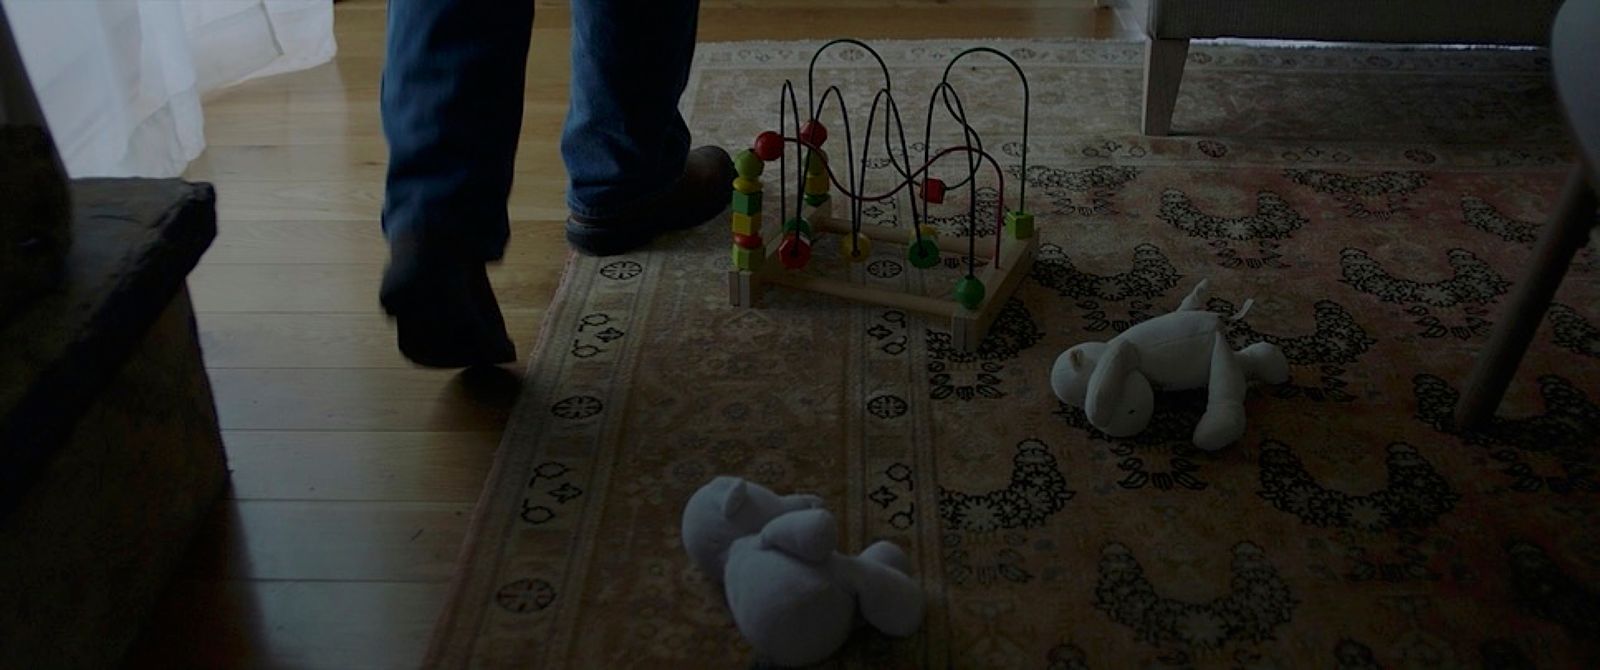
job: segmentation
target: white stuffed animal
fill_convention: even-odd
[[[919,628],[924,612],[924,593],[909,576],[910,560],[898,546],[885,541],[876,542],[856,557],[838,553],[837,523],[815,495],[780,496],[761,486],[736,477],[720,476],[698,490],[687,503],[682,522],[682,539],[691,558],[704,573],[724,586],[727,601],[738,629],[763,659],[786,667],[820,663],[843,645],[858,624],[857,611],[870,624],[888,635],[909,636]]]
[[[1193,444],[1204,450],[1218,450],[1242,437],[1246,423],[1243,401],[1248,381],[1258,380],[1273,384],[1284,383],[1289,377],[1287,360],[1277,346],[1261,341],[1235,353],[1226,340],[1221,315],[1203,309],[1209,282],[1202,280],[1175,312],[1152,318],[1133,326],[1107,342],[1091,342],[1075,345],[1057,358],[1051,374],[1052,388],[1061,401],[1084,409],[1090,424],[1111,437],[1129,437],[1146,429],[1153,411],[1153,389],[1178,390],[1207,387],[1208,405],[1193,433]]]

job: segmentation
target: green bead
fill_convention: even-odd
[[[734,245],[731,251],[733,264],[738,270],[756,271],[760,269],[765,257],[764,249],[749,249]]]
[[[763,173],[764,163],[751,149],[743,149],[737,153],[734,159],[736,170],[740,176],[748,179],[755,180]]]
[[[1014,210],[1006,213],[1004,218],[1005,222],[1005,229],[1013,239],[1022,240],[1031,238],[1034,234],[1034,218],[1032,214],[1024,211]]]
[[[813,206],[819,206],[829,200],[829,194],[825,193],[815,193],[813,194],[806,194],[804,197],[806,204]]]
[[[813,237],[813,232],[809,223],[800,217],[786,221],[783,227],[783,233],[786,235],[791,232],[797,231],[804,237],[809,240]]]
[[[913,241],[908,247],[908,259],[913,266],[920,269],[928,269],[938,264],[940,260],[940,251],[936,241],[926,238],[919,241]]]
[[[736,213],[751,215],[761,213],[762,193],[758,191],[751,193],[742,193],[735,190],[732,194],[732,211]]]
[[[976,278],[969,276],[959,280],[954,291],[955,300],[968,310],[975,310],[983,302],[985,295],[985,288],[982,282]]]

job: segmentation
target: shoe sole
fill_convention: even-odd
[[[646,246],[662,234],[695,228],[717,217],[727,206],[719,204],[716,209],[700,215],[693,215],[655,229],[637,230],[605,226],[597,226],[580,223],[569,218],[565,225],[565,235],[570,246],[586,255],[600,257],[624,254]]]

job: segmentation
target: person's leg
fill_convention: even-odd
[[[383,126],[390,152],[382,225],[392,253],[381,296],[386,310],[396,317],[401,351],[421,364],[455,367],[512,360],[514,356],[483,265],[502,256],[509,232],[507,209],[523,106],[524,77],[533,17],[533,0],[390,0],[387,51],[381,97]]]
[[[534,0],[390,0],[386,67],[382,76],[382,121],[390,152],[383,226],[388,235],[407,234],[466,250],[486,261],[500,258],[508,235],[507,208],[523,111],[524,79],[533,18]]]
[[[696,36],[699,0],[575,0],[573,4],[571,101],[560,148],[569,174],[568,206],[572,214],[567,227],[569,241],[581,251],[600,254],[618,253],[642,245],[657,233],[698,224],[725,208],[734,173],[727,153],[710,147],[690,152],[690,133],[677,107],[688,80]]]

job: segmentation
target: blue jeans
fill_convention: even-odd
[[[535,0],[389,0],[387,55],[380,93],[383,127],[390,151],[382,221],[386,235],[411,234],[426,246],[462,249],[487,261],[501,258],[510,231],[507,207],[523,110],[524,84]],[[560,144],[569,180],[567,203],[572,213],[592,217],[611,217],[671,186],[682,172],[690,141],[688,129],[677,108],[687,82],[697,30],[698,0],[573,0],[570,103]]]

